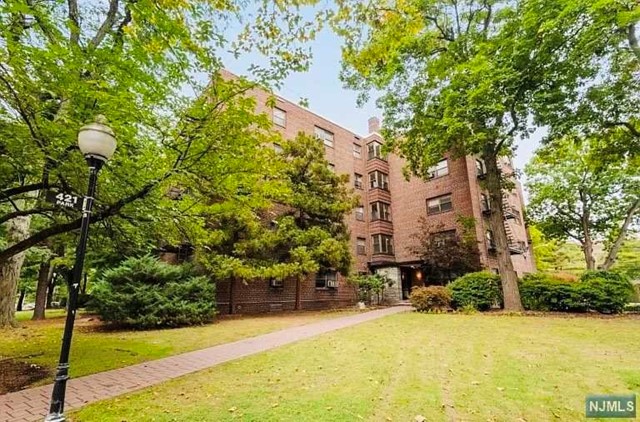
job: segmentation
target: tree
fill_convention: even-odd
[[[473,220],[459,218],[460,228],[445,231],[442,223],[434,225],[429,219],[422,217],[420,221],[420,226],[418,230],[412,237],[418,241],[418,245],[410,248],[411,252],[420,257],[427,272],[427,277],[438,284],[445,284],[467,273],[481,270],[479,250]]]
[[[503,190],[511,188],[510,175],[502,172],[499,165],[499,157],[511,155],[518,137],[528,136],[531,97],[542,88],[541,70],[549,66],[550,53],[536,51],[539,41],[535,32],[542,30],[541,22],[533,22],[524,34],[515,5],[509,2],[477,1],[460,2],[447,0],[371,1],[341,0],[333,21],[338,32],[345,40],[343,51],[343,78],[347,85],[362,91],[364,99],[371,88],[384,91],[379,101],[385,112],[385,134],[389,149],[399,152],[408,162],[409,170],[424,178],[447,151],[455,157],[474,155],[482,159],[486,174],[484,184],[492,204],[502,204]],[[495,237],[498,266],[504,291],[505,309],[522,310],[516,276],[510,257],[502,207],[496,206],[490,217],[490,225]]]
[[[203,252],[198,254],[198,260],[220,280],[225,280],[250,282],[257,279],[277,279],[296,278],[299,297],[301,279],[322,269],[332,269],[347,275],[350,269],[351,261],[348,232],[344,221],[345,215],[356,206],[356,201],[347,188],[348,176],[333,173],[325,157],[322,143],[314,137],[300,133],[294,140],[271,139],[282,146],[282,154],[278,154],[271,149],[263,148],[256,164],[262,170],[269,169],[271,180],[242,185],[245,192],[252,188],[255,194],[246,197],[250,206],[228,208],[218,215],[207,213],[200,224],[190,225],[192,231],[204,226],[210,236],[187,236],[188,240],[196,239],[195,248]]]
[[[592,270],[596,268],[596,260],[594,254],[594,242],[605,241],[608,253],[600,268],[607,270],[614,264],[619,250],[629,232],[639,220],[640,208],[640,173],[637,158],[621,158],[617,155],[606,154],[607,139],[589,137],[585,139],[565,136],[540,148],[526,169],[528,180],[527,184],[530,194],[530,215],[540,229],[549,237],[561,240],[569,238],[581,244],[587,269]]]
[[[552,0],[548,1],[521,1],[518,11],[520,32],[524,34],[534,34],[539,40],[536,52],[547,55],[553,65],[540,69],[540,76],[544,81],[545,90],[532,98],[532,107],[537,122],[549,128],[549,140],[576,133],[582,136],[597,136],[607,138],[609,151],[622,155],[637,155],[640,151],[640,112],[637,105],[640,101],[640,93],[637,88],[640,65],[640,46],[638,42],[638,24],[640,20],[640,9],[636,1],[603,0],[595,2],[588,0]]]
[[[17,280],[26,250],[52,237],[77,230],[81,220],[73,211],[55,209],[45,203],[39,193],[43,189],[57,189],[77,194],[85,191],[87,169],[75,145],[76,131],[97,114],[105,114],[118,137],[118,153],[102,171],[93,223],[109,220],[112,229],[134,232],[156,225],[163,218],[172,219],[172,208],[164,199],[164,193],[175,179],[194,178],[195,168],[210,169],[201,181],[212,175],[235,174],[243,170],[227,167],[224,160],[247,150],[247,145],[233,138],[241,125],[252,126],[257,118],[249,116],[249,103],[239,95],[258,83],[275,84],[291,70],[302,70],[308,65],[309,55],[302,45],[314,35],[321,20],[301,18],[298,5],[313,4],[313,0],[285,0],[274,8],[271,1],[239,2],[219,2],[204,0],[185,2],[164,2],[161,8],[152,2],[110,0],[106,6],[72,0],[65,2],[39,2],[12,0],[0,4],[0,30],[2,58],[0,65],[0,187],[0,217],[6,245],[0,252],[0,326],[13,323],[13,305]],[[215,80],[210,87],[197,81],[196,74],[214,75],[221,69],[220,51],[230,51],[239,54],[254,49],[269,57],[267,65],[252,67],[257,82]],[[215,138],[206,139],[193,135],[207,125],[214,126],[217,119],[221,122],[218,130],[207,131]],[[227,26],[236,19],[244,28],[235,39],[227,36]],[[44,224],[37,228],[30,223],[37,218]],[[216,101],[204,100],[205,92]]]

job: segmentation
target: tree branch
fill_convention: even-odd
[[[80,30],[79,13],[77,0],[68,0],[68,17],[71,22],[70,31],[70,40],[71,44],[78,46],[79,44]]]
[[[118,10],[119,0],[110,0],[109,9],[105,18],[93,39],[91,41],[91,45],[95,48],[97,48],[111,29],[115,23],[117,11]]]
[[[0,225],[12,219],[23,216],[27,216],[37,214],[44,214],[52,211],[56,211],[56,208],[33,208],[35,209],[15,211],[8,213],[0,217]]]
[[[53,236],[69,232],[80,228],[82,219],[79,218],[75,220],[67,223],[56,225],[40,231],[0,252],[0,263],[9,258],[34,246]],[[172,175],[172,171],[166,173],[159,179],[151,181],[144,186],[137,192],[129,196],[118,201],[92,216],[90,220],[92,224],[112,216],[117,215],[124,206],[146,196],[157,186]]]
[[[36,183],[10,188],[0,191],[0,198],[0,202],[4,202],[1,199],[4,198],[8,199],[12,196],[18,195],[18,194],[36,191],[43,188],[47,187],[44,182]]]
[[[638,198],[631,206],[628,211],[625,219],[621,227],[617,237],[610,250],[601,268],[604,270],[609,270],[610,268],[615,262],[617,258],[617,254],[622,245],[622,244],[635,215],[640,208],[640,198]]]
[[[604,122],[604,126],[607,127],[614,127],[621,126],[626,127],[633,136],[637,138],[640,138],[640,131],[633,125],[629,122],[615,121],[611,121],[613,122]]]

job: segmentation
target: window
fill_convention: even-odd
[[[354,176],[354,184],[355,188],[359,189],[363,189],[363,176],[360,174],[355,173]]]
[[[391,221],[390,209],[390,205],[386,203],[380,201],[371,203],[371,220],[374,221],[376,220]]]
[[[315,136],[319,139],[323,141],[324,145],[328,146],[329,147],[333,147],[334,145],[334,135],[333,133],[326,130],[317,126],[315,128]]]
[[[335,165],[333,163],[329,163],[328,165],[328,169],[332,172],[335,173]]]
[[[452,204],[451,195],[450,194],[427,200],[427,214],[430,215],[437,214],[452,210]]]
[[[326,271],[322,271],[316,274],[315,285],[316,289],[333,288],[337,288],[338,284],[337,275],[337,271],[328,270]]]
[[[273,110],[272,119],[273,123],[279,126],[284,127],[286,126],[286,111],[283,110],[278,108],[274,108]]]
[[[273,278],[269,279],[269,286],[272,288],[283,288],[284,286],[284,281],[281,279],[280,279]]]
[[[379,158],[382,159],[382,146],[383,145],[378,142],[372,142],[368,144],[368,159],[370,160],[375,158]]]
[[[276,143],[273,144],[274,150],[277,154],[281,154],[283,153],[283,149],[282,146]]]
[[[452,230],[448,230],[435,233],[432,236],[433,241],[436,246],[440,247],[444,247],[451,244],[455,241],[456,237],[456,229]]]
[[[377,234],[372,236],[373,246],[373,254],[384,254],[393,255],[393,243],[392,236],[381,234]]]
[[[356,143],[353,143],[353,156],[356,158],[360,159],[361,157],[362,150],[362,146]]]
[[[428,170],[430,179],[431,178],[435,178],[444,176],[449,174],[448,163],[447,159],[443,159],[434,166],[432,167]]]
[[[377,170],[370,173],[369,172],[370,186],[371,189],[378,188],[385,190],[389,190],[388,175]]]
[[[364,221],[364,206],[360,205],[358,206],[357,206],[355,210],[355,214],[356,220],[363,221]]]
[[[358,237],[356,241],[356,251],[358,255],[366,255],[366,239],[364,238]]]

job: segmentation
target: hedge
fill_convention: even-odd
[[[492,306],[497,305],[502,306],[503,299],[500,278],[498,275],[487,272],[476,272],[474,273],[469,273],[455,280],[447,286],[451,293],[453,307],[457,308],[472,307],[480,311],[489,310]]]

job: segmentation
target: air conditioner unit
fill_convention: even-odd
[[[337,288],[338,286],[338,280],[336,279],[329,279],[331,280],[327,280],[327,287],[332,288]]]

